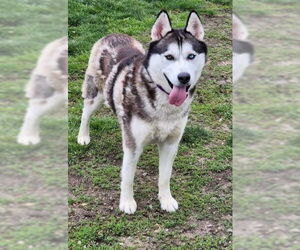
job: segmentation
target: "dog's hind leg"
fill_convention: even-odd
[[[84,105],[82,113],[81,122],[79,132],[77,139],[78,143],[82,145],[87,145],[90,141],[89,128],[89,124],[91,116],[103,102],[105,100],[104,99],[103,95],[99,92],[97,92],[97,95],[92,99],[85,98],[84,101]]]
[[[105,100],[104,93],[104,88],[106,80],[110,72],[111,68],[111,64],[113,63],[113,59],[106,48],[107,48],[107,44],[101,39],[93,45],[90,56],[88,66],[86,71],[85,78],[82,88],[82,96],[84,99],[84,105],[79,132],[77,139],[77,142],[82,145],[86,145],[90,142],[89,125],[90,117]]]
[[[100,81],[97,75],[97,73],[95,69],[89,67],[85,75],[85,79],[82,88],[82,95],[84,99],[84,105],[81,118],[81,122],[78,135],[77,138],[77,142],[82,145],[86,145],[89,144],[90,140],[89,129],[89,124],[91,116],[98,108],[104,101],[104,97],[102,91],[98,90],[101,85]]]

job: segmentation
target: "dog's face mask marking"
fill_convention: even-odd
[[[233,28],[232,32],[233,38],[233,82],[236,82],[244,73],[246,69],[251,63],[253,61],[254,49],[251,43],[247,41],[248,33],[246,26],[245,26],[239,18],[235,15],[233,15]]]
[[[170,81],[172,85],[179,87],[185,86],[187,87],[195,85],[200,75],[205,64],[205,53],[198,53],[194,50],[192,45],[188,42],[183,42],[182,47],[175,43],[170,44],[166,52],[162,54],[156,54],[156,60],[163,75]]]
[[[173,30],[169,19],[166,13],[162,12],[157,19],[152,29],[151,33],[153,42],[150,45],[148,56],[148,70],[153,81],[163,87],[169,94],[169,103],[174,105],[179,106],[183,103],[188,95],[188,90],[193,88],[196,84],[200,76],[206,61],[207,48],[205,44],[202,40],[204,36],[204,31],[199,18],[195,12],[190,13],[185,29],[179,30]]]

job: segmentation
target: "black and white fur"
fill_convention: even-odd
[[[121,175],[121,191],[119,209],[130,215],[136,211],[137,205],[134,199],[133,184],[137,163],[145,145],[149,143],[156,143],[159,148],[159,198],[162,209],[171,212],[178,210],[178,204],[171,194],[170,185],[170,180],[173,162],[177,152],[178,146],[188,119],[188,114],[198,80],[206,61],[207,49],[206,45],[203,41],[204,31],[200,20],[196,12],[190,12],[185,29],[176,30],[172,28],[168,14],[163,10],[158,16],[151,32],[152,41],[146,54],[140,43],[127,35],[115,34],[109,35],[96,42],[92,49],[82,89],[84,105],[78,137],[78,143],[83,145],[90,143],[89,128],[90,117],[100,104],[105,102],[115,113],[122,129],[123,147],[124,154]],[[181,101],[176,105],[169,104],[170,95],[171,90]],[[178,93],[185,93],[187,97],[183,103]]]
[[[248,36],[248,31],[246,27],[241,20],[237,15],[233,14],[233,26],[232,30],[233,42],[233,82],[235,82],[239,79],[241,78],[245,71],[253,61],[254,53],[254,49],[252,44],[247,40]]]
[[[66,102],[67,98],[68,64],[67,66],[68,52],[68,42],[67,37],[63,37],[52,42],[46,45],[42,51],[36,66],[31,75],[31,77],[26,87],[26,97],[29,98],[29,102],[23,123],[17,139],[18,144],[29,145],[37,144],[40,142],[39,127],[40,121],[43,115],[61,106]]]

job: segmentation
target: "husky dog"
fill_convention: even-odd
[[[233,16],[233,28],[232,32],[233,42],[233,82],[235,82],[242,76],[246,69],[253,61],[254,53],[254,49],[252,44],[248,41],[247,42],[248,35],[248,31],[246,27],[240,19],[234,13]]]
[[[105,102],[112,110],[116,114],[122,130],[123,146],[124,154],[121,175],[121,191],[119,209],[129,214],[135,213],[137,207],[133,193],[133,182],[137,163],[145,145],[149,143],[157,143],[159,148],[159,198],[162,209],[171,212],[178,210],[178,202],[171,196],[170,185],[170,180],[173,162],[176,155],[178,146],[186,125],[191,102],[196,89],[196,85],[206,61],[207,49],[206,45],[203,41],[204,31],[200,20],[196,12],[191,12],[184,29],[172,29],[168,14],[164,10],[158,15],[151,32],[151,41],[147,54],[138,41],[126,35],[118,34],[109,35],[96,42],[92,49],[82,89],[84,101],[84,105],[78,137],[78,143],[83,145],[90,143],[89,128],[89,121],[91,115],[101,103]]]
[[[67,99],[67,38],[65,37],[56,40],[46,45],[40,56],[36,66],[31,75],[31,77],[26,87],[26,97],[29,98],[29,103],[22,127],[17,139],[18,143],[26,145],[37,144],[40,142],[39,129],[39,123],[42,116],[48,112],[62,105]]]

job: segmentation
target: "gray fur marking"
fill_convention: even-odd
[[[38,98],[36,99],[42,98],[46,99],[53,95],[53,94],[55,90],[47,79],[47,77],[40,75],[35,75],[33,80],[35,84],[34,87],[34,91],[33,98]]]
[[[60,55],[60,56],[57,60],[59,70],[61,71],[63,75],[67,75],[68,73],[68,55],[66,50],[64,50]]]
[[[131,120],[131,115],[126,115],[122,117],[124,133],[124,138],[126,146],[133,152],[135,152],[136,146],[135,140],[132,133],[130,126]]]
[[[88,99],[92,99],[96,97],[98,92],[98,89],[96,85],[94,80],[94,76],[88,75],[87,74],[86,82],[87,86],[86,93],[87,96],[85,97]]]

